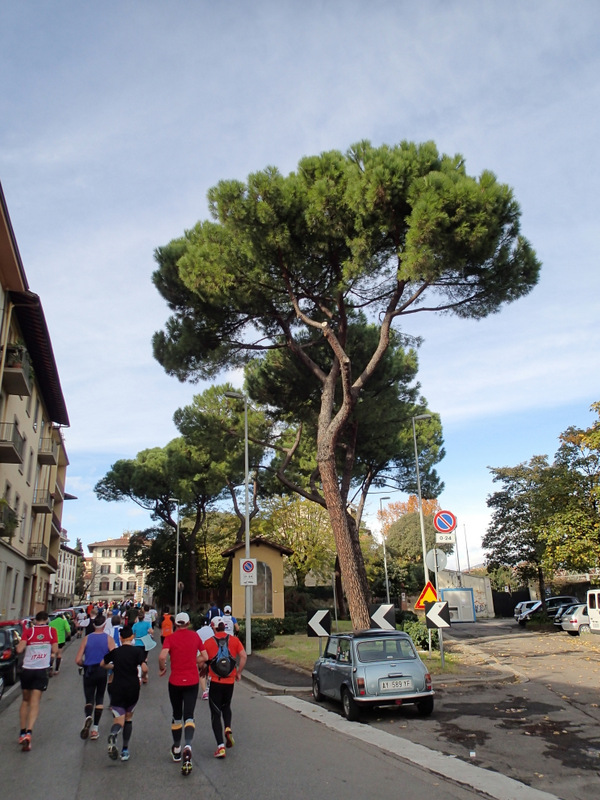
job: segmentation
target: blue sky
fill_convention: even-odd
[[[65,436],[70,462],[67,490],[80,498],[66,505],[63,521],[72,543],[79,536],[84,544],[145,526],[148,518],[132,504],[108,504],[97,501],[92,488],[114,462],[150,446],[162,446],[177,434],[171,415],[206,386],[177,383],[152,358],[150,339],[169,314],[151,283],[154,250],[207,216],[206,190],[222,178],[239,178],[272,164],[287,174],[303,156],[369,139],[373,144],[434,140],[441,152],[463,154],[470,175],[489,169],[513,188],[522,209],[522,228],[543,262],[540,283],[527,298],[478,323],[433,316],[406,321],[405,332],[423,336],[419,378],[430,408],[441,415],[448,455],[438,468],[446,487],[439,503],[457,515],[461,564],[481,562],[480,542],[489,518],[485,497],[494,489],[487,466],[514,465],[538,453],[555,454],[558,434],[570,425],[591,425],[590,403],[600,399],[598,380],[600,272],[597,267],[597,229],[600,216],[596,157],[600,128],[600,6],[597,2],[437,0],[309,0],[212,3],[204,0],[108,0],[98,3],[5,0],[0,7],[0,176],[31,289],[41,295],[71,421]],[[378,498],[374,496],[366,517],[375,530]]]

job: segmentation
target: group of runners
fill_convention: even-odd
[[[197,631],[192,629],[188,612],[180,612],[174,617],[166,607],[158,623],[162,648],[158,658],[158,677],[164,677],[169,670],[168,691],[172,710],[171,733],[171,759],[181,765],[182,775],[189,775],[192,770],[192,744],[195,728],[194,712],[200,691],[209,704],[212,730],[216,740],[215,758],[225,758],[227,749],[234,746],[231,704],[235,683],[240,680],[247,658],[243,645],[235,634],[239,629],[228,605],[222,613],[213,603],[203,626]],[[108,740],[108,756],[114,760],[129,761],[134,711],[139,699],[142,685],[148,681],[147,652],[155,646],[152,617],[147,606],[135,610],[136,620],[131,625],[132,615],[121,617],[119,607],[106,615],[91,608],[86,624],[79,626],[81,640],[75,660],[83,676],[84,704],[84,720],[80,735],[82,739],[98,740],[106,690],[108,690],[112,720]],[[38,714],[42,693],[46,690],[54,661],[58,672],[59,640],[57,626],[50,626],[47,612],[40,611],[36,616],[32,628],[25,629],[17,650],[24,653],[21,681],[22,693],[19,742],[25,752],[32,748],[32,733]]]

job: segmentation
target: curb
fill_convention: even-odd
[[[257,688],[270,694],[287,695],[293,695],[302,693],[311,694],[312,690],[310,686],[302,686],[298,687],[290,686],[283,686],[271,683],[244,669],[243,675],[243,679],[254,685]]]

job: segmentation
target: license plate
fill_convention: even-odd
[[[413,682],[411,678],[395,678],[393,679],[384,679],[380,681],[380,691],[389,692],[411,690],[413,689]]]

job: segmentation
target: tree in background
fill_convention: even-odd
[[[81,598],[85,595],[85,581],[84,577],[85,573],[85,564],[84,560],[85,556],[81,539],[77,537],[74,549],[80,554],[80,558],[77,560],[74,592],[76,597]]]
[[[335,566],[335,543],[327,511],[318,505],[296,497],[273,497],[263,503],[260,528],[266,537],[293,550],[293,554],[285,559],[284,571],[287,576],[291,577],[296,587],[301,588],[305,586],[307,576],[311,573],[318,582],[330,582]]]
[[[318,476],[313,477],[312,495],[320,497],[329,514],[353,623],[358,627],[369,627],[367,578],[359,541],[358,525],[348,510],[359,425],[358,408],[394,337],[393,327],[403,316],[428,311],[454,314],[466,318],[481,318],[529,292],[537,281],[540,263],[519,230],[520,211],[510,189],[486,171],[477,179],[466,175],[463,157],[440,155],[433,143],[374,147],[362,141],[343,154],[335,151],[301,159],[297,171],[285,177],[272,167],[249,176],[247,183],[234,180],[221,182],[208,193],[212,221],[199,222],[191,231],[155,253],[159,265],[153,280],[173,312],[163,331],[154,334],[154,354],[166,371],[182,380],[212,377],[222,370],[238,367],[268,351],[285,350],[304,372],[319,406],[315,453]],[[362,362],[356,362],[349,347],[353,323],[375,326],[374,345]],[[284,462],[292,462],[296,437]],[[412,414],[426,410],[423,403]]]

